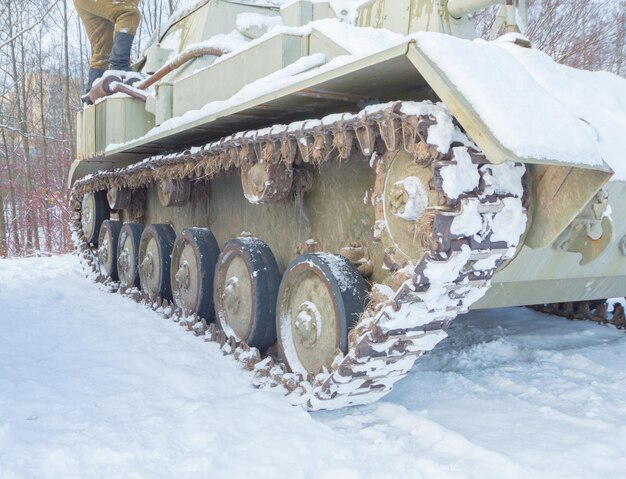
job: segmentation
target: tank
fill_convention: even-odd
[[[554,303],[567,303],[568,314],[608,321],[606,298],[626,296],[626,179],[619,137],[626,129],[626,81],[611,74],[579,71],[556,64],[522,36],[524,9],[506,1],[498,17],[505,35],[492,42],[477,40],[468,13],[498,2],[486,0],[384,0],[356,1],[204,0],[169,20],[136,67],[138,73],[110,72],[89,93],[94,103],[78,113],[77,157],[69,174],[77,251],[112,289],[142,301],[214,342],[251,372],[256,387],[282,387],[294,403],[313,411],[369,403],[387,394],[421,356],[445,339],[450,321],[470,309],[525,305],[555,312]]]

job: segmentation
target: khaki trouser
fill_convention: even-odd
[[[74,0],[75,7],[85,27],[92,49],[92,55],[89,67],[107,70],[109,65],[109,57],[113,46],[114,32],[125,32],[132,35],[136,33],[141,17],[138,6],[140,0]]]

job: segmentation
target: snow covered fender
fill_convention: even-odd
[[[529,171],[528,186],[531,201],[532,219],[524,244],[534,248],[542,248],[551,244],[573,221],[615,172],[606,162],[619,163],[619,136],[610,134],[619,124],[612,124],[606,97],[588,90],[592,81],[602,81],[610,91],[618,91],[623,80],[609,74],[580,71],[556,63],[544,53],[515,45],[515,36],[510,36],[508,41],[487,42],[478,40],[472,42],[434,33],[413,35],[414,41],[406,54],[418,71],[493,164],[508,161],[526,163]],[[584,98],[575,91],[583,91],[590,94]]]

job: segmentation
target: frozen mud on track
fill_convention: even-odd
[[[46,259],[0,260],[0,478],[251,478],[361,478],[365,477],[442,478],[618,478],[626,471],[626,333],[606,327],[556,318],[521,308],[472,313],[456,319],[450,331],[451,337],[417,365],[410,376],[382,401],[370,406],[310,415],[288,404],[279,393],[253,390],[248,377],[230,358],[223,358],[217,347],[121,296],[110,294],[83,278],[77,259],[67,256]]]

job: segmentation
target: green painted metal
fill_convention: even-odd
[[[149,189],[143,204],[142,220],[146,223],[169,223],[178,231],[191,226],[209,227],[222,247],[229,239],[248,232],[264,240],[275,254],[279,266],[282,271],[296,256],[298,248],[304,248],[307,241],[312,239],[316,244],[314,250],[336,252],[351,242],[363,241],[370,244],[370,252],[374,264],[379,266],[374,273],[374,280],[382,281],[389,275],[382,268],[383,245],[378,243],[371,243],[371,228],[374,221],[374,213],[371,207],[364,204],[364,185],[373,185],[376,176],[368,163],[355,154],[352,159],[341,163],[330,163],[320,170],[314,169],[313,189],[301,195],[295,195],[291,200],[275,204],[251,204],[244,197],[240,177],[236,175],[224,176],[206,183],[193,183],[189,206],[165,208],[160,206],[156,186]],[[136,219],[125,213],[124,221]]]
[[[308,55],[308,40],[299,35],[285,34],[279,34],[258,45],[249,48],[234,57],[227,58],[196,73],[182,78],[176,82],[173,89],[171,115],[175,117],[213,101],[227,100],[239,91],[250,82],[252,78],[262,78],[293,63],[300,58]]]
[[[626,182],[609,182],[606,187],[612,212],[611,219],[613,229],[611,242],[596,258],[585,264],[581,264],[582,254],[562,251],[551,245],[541,248],[532,248],[526,245],[512,262],[494,276],[493,283],[486,296],[474,305],[474,309],[518,305],[623,297],[626,292],[626,256],[620,248],[620,243],[626,236],[626,210],[622,207],[626,194]]]

